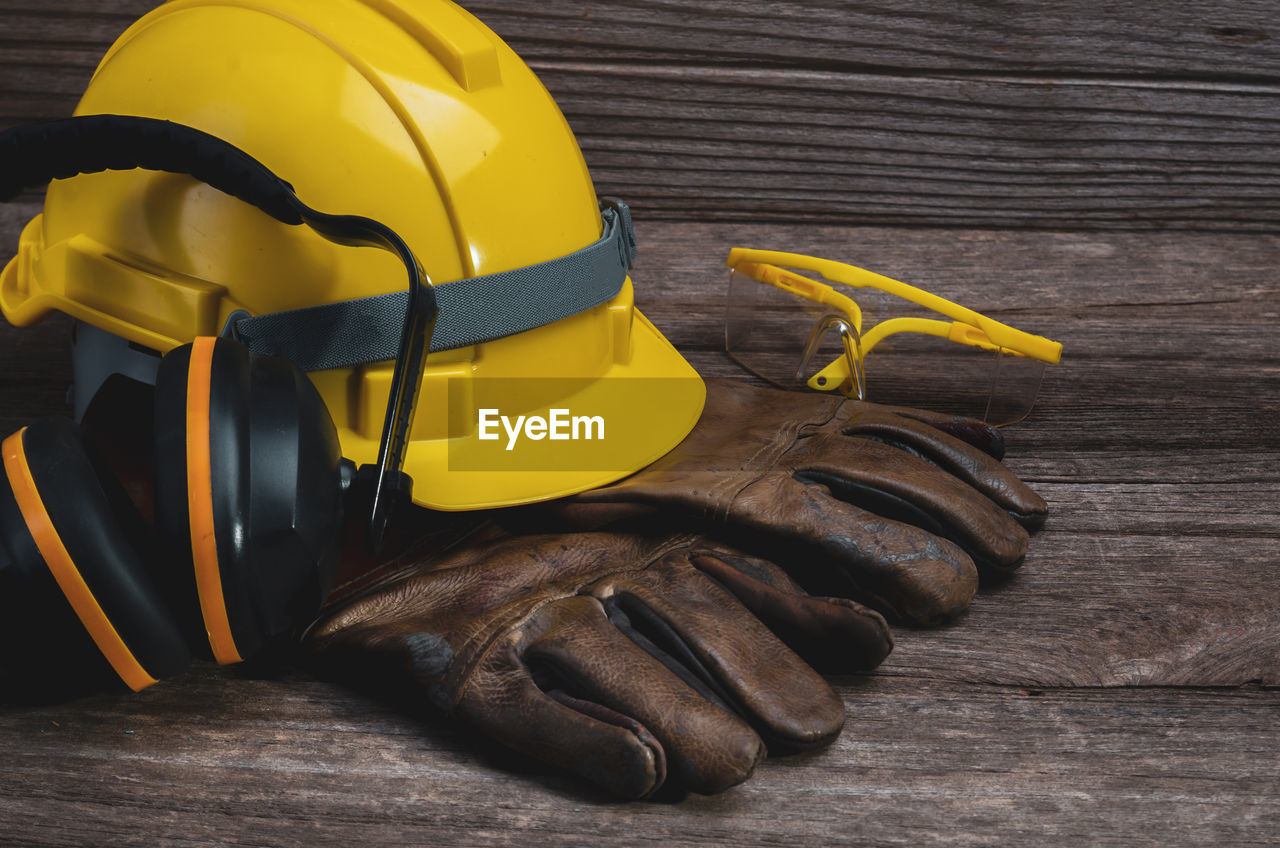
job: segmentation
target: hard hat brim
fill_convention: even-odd
[[[403,468],[413,479],[412,501],[422,507],[450,511],[496,508],[556,499],[612,483],[653,463],[679,444],[697,423],[705,402],[705,386],[700,377],[658,330],[636,309],[631,329],[632,355],[626,363],[618,363],[597,379],[579,381],[553,404],[519,410],[524,416],[549,418],[554,408],[603,416],[608,437],[603,445],[563,445],[564,465],[549,467],[546,452],[531,456],[529,443],[505,453],[508,436],[499,428],[500,440],[481,445],[475,430],[459,438],[412,441]],[[358,437],[339,426],[339,436],[345,446]],[[536,448],[552,447],[543,440]]]

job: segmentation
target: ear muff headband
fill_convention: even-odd
[[[374,548],[385,534],[395,496],[411,487],[402,469],[417,398],[438,310],[432,283],[405,241],[385,224],[361,216],[325,214],[306,205],[295,195],[292,186],[242,149],[194,128],[158,119],[106,114],[76,117],[10,128],[0,134],[0,203],[13,198],[22,188],[42,186],[50,180],[103,171],[142,168],[190,175],[252,205],[287,225],[306,225],[326,239],[342,245],[378,247],[396,254],[407,271],[408,291],[377,463],[373,469],[368,534]]]
[[[193,341],[189,364],[186,398],[186,449],[188,512],[195,578],[202,616],[215,659],[222,665],[242,662],[231,628],[223,591],[215,532],[210,445],[210,405],[212,366],[216,338],[200,337]]]
[[[115,671],[132,690],[138,691],[157,682],[139,663],[107,616],[80,574],[55,527],[39,494],[26,459],[22,438],[26,427],[5,439],[0,449],[3,454],[3,464],[19,509],[36,546],[60,588],[93,641]]]

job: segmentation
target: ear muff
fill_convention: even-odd
[[[49,419],[32,425],[6,438],[1,446],[6,485],[0,488],[0,584],[5,590],[5,631],[24,640],[4,647],[7,652],[33,652],[17,665],[30,668],[38,661],[65,666],[79,661],[106,662],[122,681],[136,691],[183,670],[190,658],[181,633],[152,579],[157,563],[147,545],[141,521],[117,481],[96,464],[75,427],[68,422]],[[58,648],[70,648],[73,657],[60,654]],[[76,636],[49,634],[66,630]]]
[[[6,487],[0,486],[0,652],[0,676],[39,670],[40,661],[61,662],[72,655],[86,657],[137,690],[178,671],[188,663],[188,646],[205,646],[219,663],[235,663],[310,621],[329,591],[336,572],[345,493],[353,466],[341,458],[336,428],[319,393],[299,369],[281,357],[251,356],[239,341],[199,337],[161,360],[155,398],[155,520],[168,556],[157,559],[124,490],[102,463],[84,452],[79,434],[70,423],[41,423],[3,442]],[[380,541],[398,494],[409,491],[410,478],[401,471],[416,398],[438,308],[428,279],[405,241],[382,223],[358,216],[325,214],[306,206],[286,183],[245,152],[196,129],[149,118],[99,115],[13,128],[0,134],[0,201],[51,180],[104,170],[152,169],[192,175],[289,225],[305,225],[335,244],[377,247],[394,253],[406,267],[408,290],[377,465],[357,485],[368,492],[370,543]],[[5,315],[18,322],[7,300]]]
[[[206,643],[219,663],[237,663],[268,642],[305,623],[317,611],[334,580],[342,515],[341,459],[336,430],[324,404],[306,376],[286,360],[275,357],[251,357],[243,346],[232,340],[203,337],[170,352],[161,363],[156,388],[156,486],[157,526],[179,577],[176,597],[191,611],[187,618],[202,625],[192,644]]]
[[[296,196],[291,185],[243,150],[195,128],[153,118],[105,114],[83,116],[10,128],[0,133],[0,203],[13,198],[24,188],[34,188],[51,181],[99,171],[145,169],[187,174],[253,206],[286,225],[304,225],[336,245],[375,247],[395,254],[403,264],[408,278],[407,298],[393,310],[404,309],[376,466],[369,529],[370,544],[376,548],[383,538],[395,499],[411,490],[412,479],[402,471],[418,392],[439,311],[431,281],[404,239],[381,222],[356,215],[330,215],[309,207]],[[312,369],[324,369],[327,357],[355,341],[330,338],[325,346],[306,345]],[[23,308],[7,297],[0,297],[0,307],[12,323],[26,324],[39,313],[18,317]],[[261,329],[258,336],[276,337],[262,349],[277,353],[290,331]],[[606,258],[625,246],[629,263],[634,243],[616,240],[603,250]],[[237,652],[220,634],[218,650],[230,658]],[[315,337],[313,322],[296,331],[308,338]],[[494,331],[487,315],[477,339]],[[590,294],[577,311],[599,305]],[[334,336],[342,322],[337,322],[323,335]],[[28,308],[44,298],[25,299]],[[88,319],[79,309],[71,308],[72,314]],[[210,596],[217,591],[208,580]],[[624,234],[631,239],[629,222]],[[7,283],[0,295],[9,295]],[[613,220],[625,219],[619,211]],[[377,356],[359,361],[379,361]]]

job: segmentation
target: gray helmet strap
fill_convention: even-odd
[[[612,299],[621,288],[635,256],[635,239],[628,206],[615,198],[602,198],[603,233],[598,241],[567,256],[512,271],[440,284],[434,287],[440,311],[430,350],[446,350],[508,336],[573,315]],[[222,334],[237,337],[254,353],[284,355],[306,372],[396,359],[407,293],[398,291],[378,296],[258,316],[240,310],[230,316]],[[78,320],[74,328],[72,352],[74,376],[68,400],[79,422],[96,394],[112,375],[120,374],[154,386],[161,354]]]
[[[566,256],[510,271],[436,284],[432,287],[440,311],[429,348],[433,352],[454,349],[520,333],[582,312],[614,298],[622,287],[635,256],[635,241],[628,207],[618,199],[602,198],[603,233],[597,241]],[[282,312],[240,318],[228,329],[255,354],[283,355],[306,372],[395,359],[399,348],[401,319],[405,313],[407,292],[397,292]]]

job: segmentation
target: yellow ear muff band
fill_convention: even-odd
[[[225,604],[215,534],[210,453],[210,403],[212,364],[216,341],[214,337],[199,337],[194,340],[190,354],[186,400],[186,448],[188,509],[194,569],[201,610],[214,658],[221,664],[237,663],[242,661],[234,640]]]
[[[27,462],[22,437],[26,427],[5,439],[2,446],[4,468],[21,514],[40,553],[64,595],[95,644],[121,679],[135,692],[158,682],[139,663],[103,610],[81,575],[54,526],[36,486]]]

